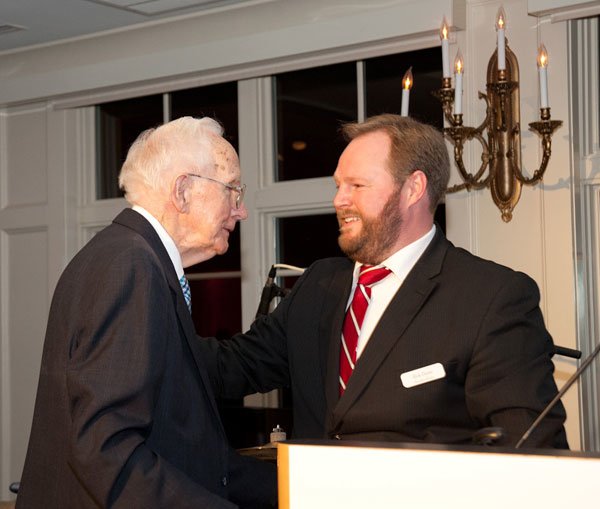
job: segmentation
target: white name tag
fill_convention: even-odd
[[[401,374],[400,378],[404,387],[409,388],[433,381],[439,379],[444,378],[446,375],[443,365],[440,363],[436,363],[423,367]]]

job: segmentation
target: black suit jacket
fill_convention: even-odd
[[[66,268],[56,288],[49,316],[31,436],[17,503],[18,508],[88,508],[92,507],[159,508],[180,508],[191,507],[232,508],[236,502],[249,507],[262,507],[275,500],[275,472],[272,466],[238,457],[228,446],[203,361],[192,354],[190,343],[196,341],[195,331],[172,263],[160,239],[150,224],[138,213],[127,209],[83,248]]]
[[[489,426],[502,426],[509,437],[502,444],[514,444],[556,393],[552,363],[553,343],[545,327],[539,305],[539,294],[536,284],[526,275],[477,257],[452,245],[438,229],[434,238],[388,306],[357,363],[343,396],[338,395],[339,354],[341,330],[352,283],[353,263],[348,259],[334,258],[318,261],[309,268],[273,313],[256,321],[249,332],[220,345],[209,339],[199,345],[211,360],[210,373],[219,392],[232,398],[244,392],[265,391],[283,385],[291,385],[294,415],[294,436],[300,438],[327,438],[454,443],[468,443],[477,429]],[[560,403],[525,444],[530,446],[567,447],[563,425],[565,413]],[[412,387],[405,387],[401,374],[441,363],[446,376]]]

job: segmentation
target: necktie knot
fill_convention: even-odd
[[[385,267],[375,267],[368,265],[362,265],[360,268],[358,283],[360,285],[369,287],[380,281],[389,275],[391,271]]]
[[[191,291],[188,280],[187,279],[184,274],[182,275],[179,280],[182,290],[188,309],[191,314]]]

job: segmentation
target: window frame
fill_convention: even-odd
[[[600,133],[600,34],[600,18],[575,19],[568,22],[570,113],[572,129],[573,204],[576,287],[577,329],[577,348],[587,357],[600,341],[600,223]],[[582,450],[600,452],[600,360],[596,359],[594,363],[583,373],[579,382],[579,401]]]

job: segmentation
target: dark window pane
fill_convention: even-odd
[[[356,66],[353,62],[279,74],[275,78],[277,146],[277,163],[276,180],[281,181],[319,177],[332,175],[337,165],[337,160],[345,145],[338,132],[341,123],[357,120],[357,101]]]
[[[216,278],[204,280],[191,280],[190,285],[192,297],[192,316],[197,332],[200,336],[213,336],[222,339],[241,331],[241,278]]]
[[[383,113],[401,113],[402,79],[404,74],[411,66],[414,79],[414,84],[410,93],[410,103],[409,116],[439,128],[443,128],[443,118],[441,104],[431,93],[440,88],[442,79],[441,54],[439,47],[427,49],[369,59],[365,61],[366,77],[366,103],[367,117]]]
[[[445,235],[446,232],[446,220],[445,207],[445,203],[439,203],[434,214],[434,220],[440,228]]]
[[[325,214],[278,218],[277,222],[278,236],[278,262],[303,267],[307,267],[318,259],[334,256],[344,256],[338,245],[338,223],[335,213]]]
[[[190,116],[198,118],[206,116],[213,118],[221,123],[225,130],[225,137],[237,151],[239,146],[238,139],[238,119],[237,82],[230,82],[221,84],[213,85],[178,91],[171,94],[171,118],[175,119],[184,116]]]
[[[335,256],[344,256],[337,243],[338,233],[338,223],[334,213],[305,216],[277,218],[278,254],[277,258],[278,262],[305,268],[318,259]],[[287,276],[280,280],[284,288],[291,288],[297,279],[297,276]]]
[[[163,120],[162,94],[107,103],[96,106],[97,165],[96,194],[97,199],[103,199],[114,198],[124,196],[118,186],[118,176],[122,165],[125,160],[129,147],[142,131],[160,125]]]

